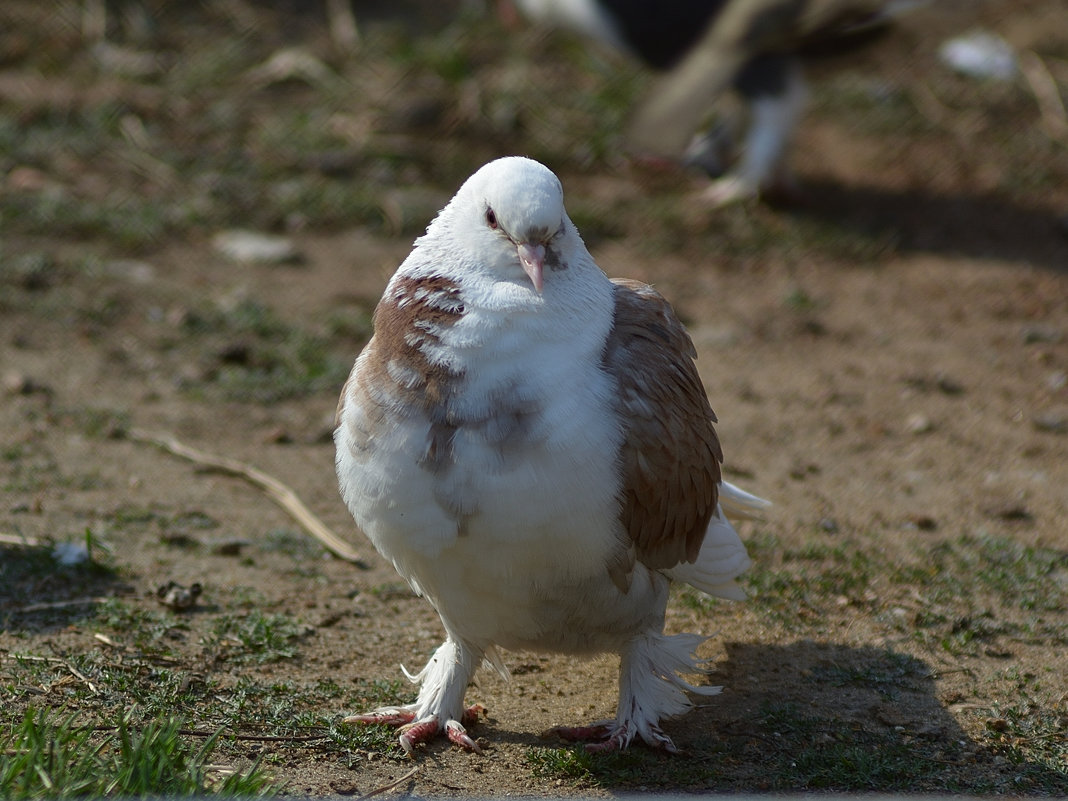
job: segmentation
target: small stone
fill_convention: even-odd
[[[919,435],[931,432],[935,428],[932,422],[927,416],[920,413],[916,413],[908,417],[905,423],[905,431],[914,435]]]
[[[218,541],[211,548],[212,553],[217,555],[234,556],[240,555],[242,549],[251,544],[248,540],[237,539]]]
[[[22,165],[13,168],[7,173],[6,183],[9,188],[16,191],[33,192],[42,190],[49,186],[50,180],[46,174],[39,169],[29,166]]]
[[[263,436],[263,441],[268,444],[292,444],[294,440],[291,434],[285,428],[278,426],[267,431]]]
[[[354,782],[336,779],[329,782],[330,788],[337,794],[341,796],[349,796],[359,794],[359,788]]]
[[[1056,327],[1035,325],[1024,328],[1022,335],[1024,344],[1057,344],[1061,342],[1064,336],[1062,331]]]
[[[93,45],[91,52],[94,59],[100,68],[104,71],[130,78],[149,78],[160,74],[165,67],[157,52],[147,51],[141,51],[126,47],[119,46],[106,41],[100,41]]]
[[[1062,434],[1068,433],[1068,413],[1060,412],[1045,412],[1034,416],[1031,421],[1036,430],[1049,433]]]
[[[1014,522],[1020,521],[1025,522],[1029,522],[1033,520],[1033,516],[1027,508],[1018,502],[1006,502],[1001,504],[989,506],[983,510],[987,515],[1007,521]]]
[[[936,385],[941,392],[947,395],[955,396],[963,394],[965,390],[963,385],[954,379],[940,372],[936,378]]]
[[[935,531],[938,527],[938,523],[932,516],[920,514],[922,515],[915,515],[910,518],[910,522],[920,531]]]
[[[991,32],[980,30],[975,30],[953,38],[943,43],[939,50],[939,57],[941,61],[955,71],[966,76],[979,79],[1010,80],[1017,72],[1017,62],[1015,53],[1012,47],[1005,39]]]
[[[3,376],[2,383],[3,392],[8,395],[27,395],[32,393],[34,385],[33,380],[28,376],[22,373],[15,371],[8,371]]]
[[[293,242],[285,237],[264,234],[252,231],[235,229],[218,233],[213,239],[213,246],[218,253],[234,261],[245,263],[280,264],[300,261],[300,255]]]
[[[156,277],[156,271],[152,264],[145,261],[133,259],[117,259],[104,263],[103,270],[106,274],[137,284],[150,284]]]

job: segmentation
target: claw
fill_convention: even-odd
[[[603,721],[585,726],[570,727],[566,726],[553,727],[547,731],[545,735],[555,735],[568,742],[585,742],[585,749],[591,753],[607,753],[625,750],[631,741],[627,734],[627,726],[619,724],[615,721]],[[644,741],[651,747],[663,750],[670,753],[678,753],[678,749],[667,735],[658,726],[651,729],[652,741],[643,737]]]
[[[451,742],[461,747],[479,754],[481,754],[482,750],[478,743],[467,734],[466,730],[462,724],[454,720],[450,720],[446,722],[445,731],[448,738]]]
[[[474,704],[463,711],[460,722],[465,726],[471,726],[477,724],[482,717],[486,716],[487,712],[486,708],[479,704]]]
[[[624,750],[626,746],[626,738],[623,730],[618,730],[613,734],[600,742],[594,742],[586,743],[585,750],[590,753],[610,753]]]

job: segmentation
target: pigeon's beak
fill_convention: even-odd
[[[543,269],[545,254],[545,246],[540,244],[532,244],[524,242],[517,245],[517,250],[520,262],[525,272],[531,280],[536,291],[540,294],[543,288]]]

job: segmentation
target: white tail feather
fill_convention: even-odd
[[[734,580],[752,564],[744,545],[724,512],[736,518],[756,518],[760,512],[771,505],[768,501],[750,494],[727,482],[722,482],[720,494],[721,504],[709,525],[697,559],[692,563],[682,563],[664,572],[670,579],[687,583],[710,595],[733,600],[745,600],[747,594]]]
[[[728,482],[722,481],[720,487],[720,503],[727,516],[733,519],[759,519],[761,512],[771,506],[771,502],[747,492]]]

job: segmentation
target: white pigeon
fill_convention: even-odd
[[[722,506],[752,513],[767,503],[722,481],[714,417],[694,364],[694,346],[670,306],[653,288],[634,281],[611,280],[598,268],[564,209],[561,183],[547,167],[523,157],[492,161],[473,174],[433,221],[392,278],[375,312],[373,337],[357,359],[340,398],[335,439],[340,490],[357,523],[378,550],[437,611],[448,636],[423,669],[409,678],[420,685],[416,702],[349,717],[350,722],[387,722],[401,727],[400,743],[407,751],[443,731],[458,746],[480,750],[462,724],[477,717],[476,707],[464,710],[464,691],[482,659],[508,676],[497,647],[576,654],[617,653],[621,656],[619,701],[615,720],[553,731],[566,738],[595,740],[592,750],[623,749],[637,736],[652,746],[676,750],[659,723],[690,708],[687,691],[711,696],[721,688],[691,685],[678,675],[702,670],[693,653],[704,637],[662,633],[670,581],[682,581],[712,595],[741,600],[745,595],[734,580],[751,563]]]

